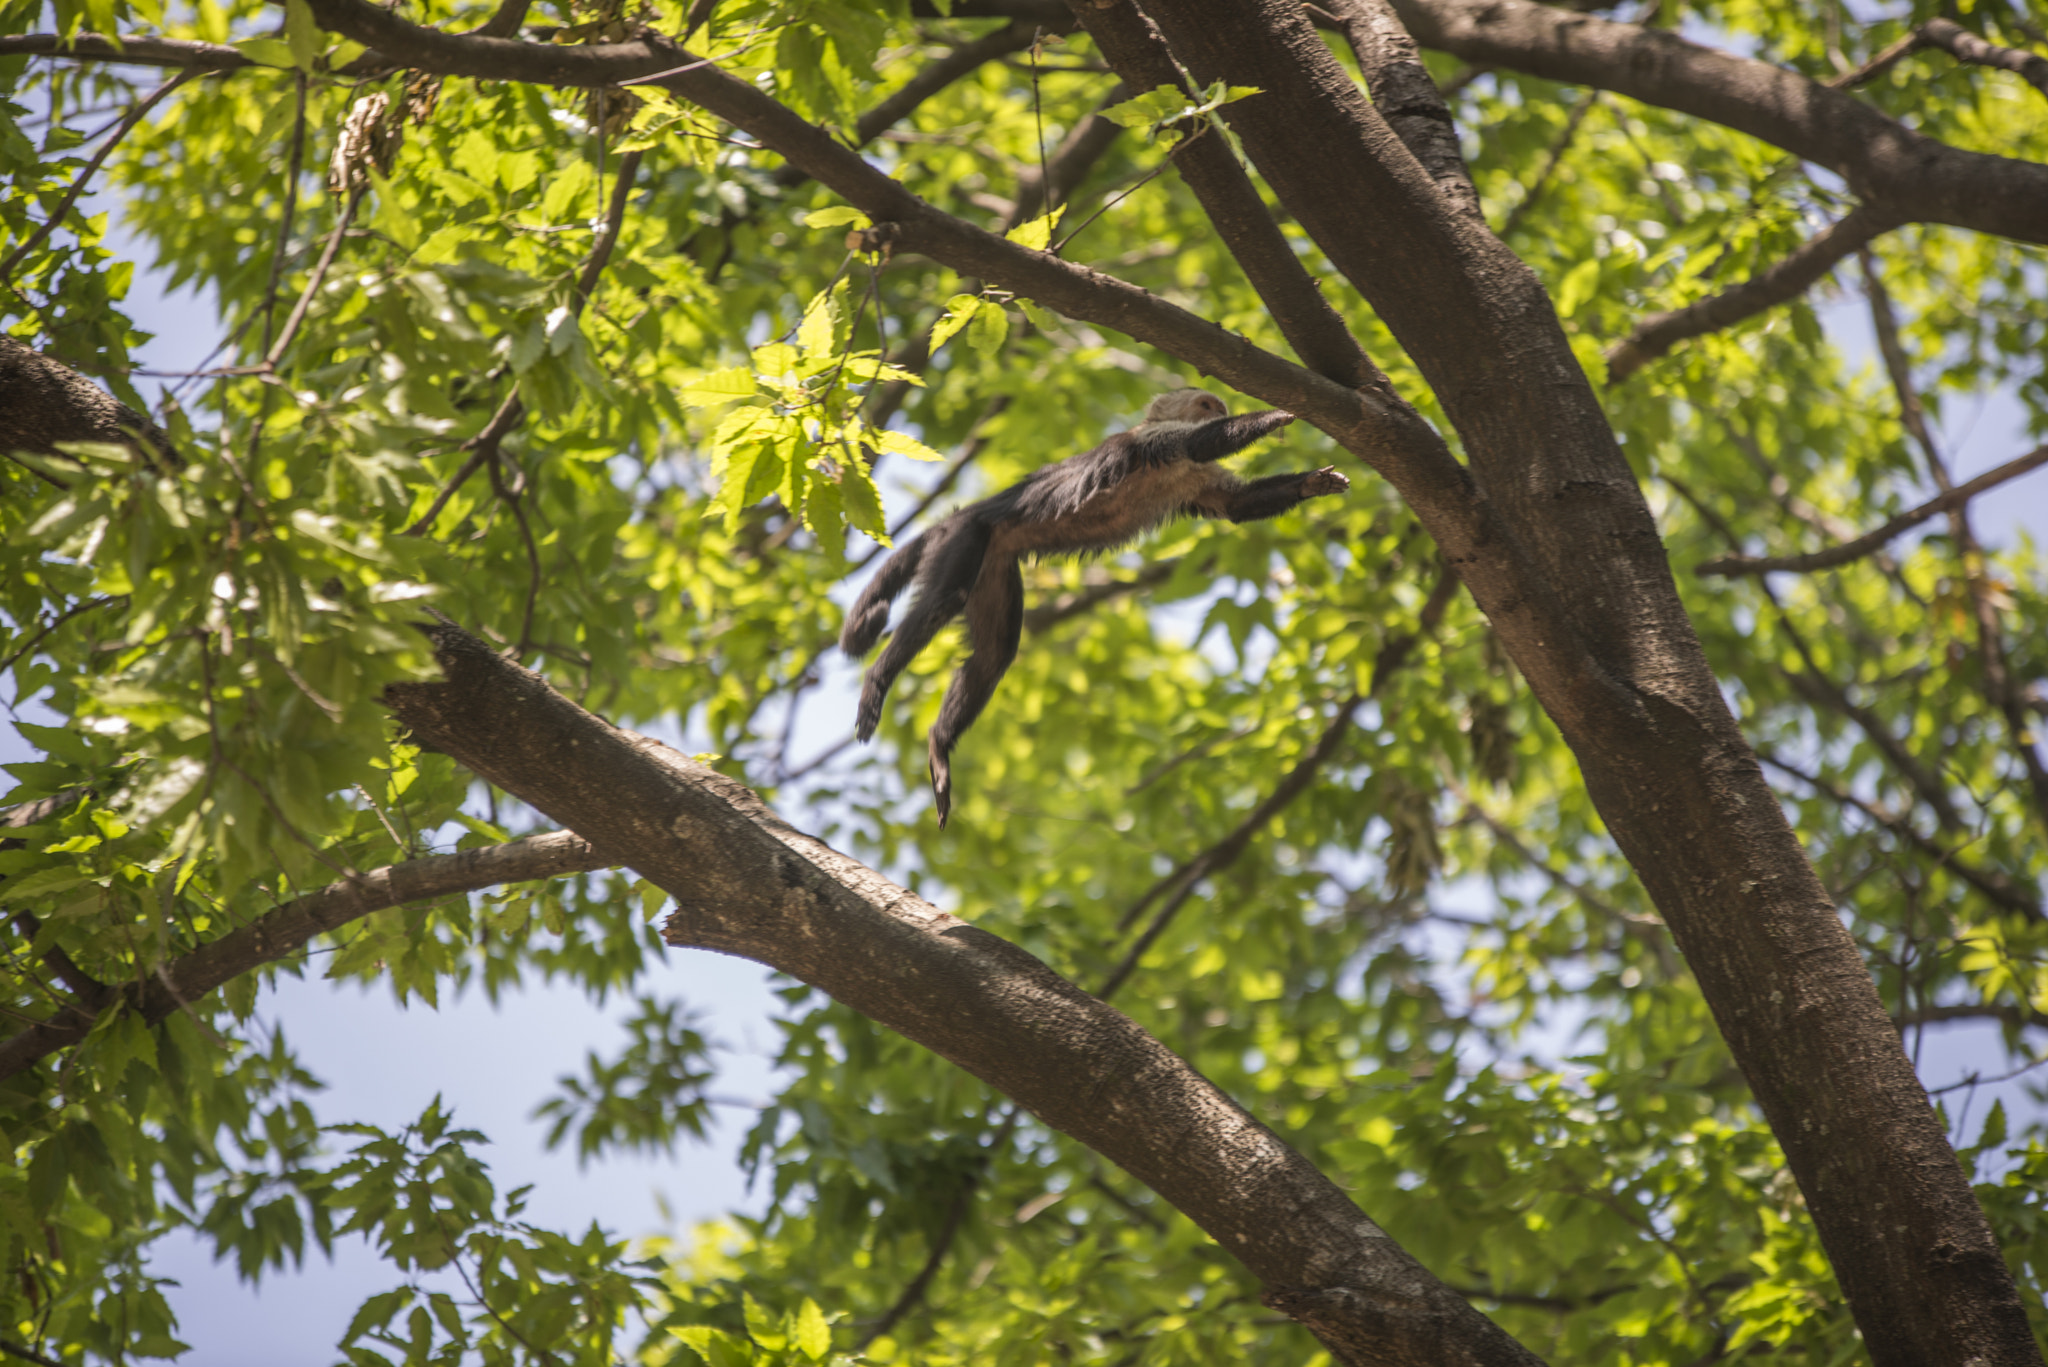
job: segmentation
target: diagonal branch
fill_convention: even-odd
[[[312,939],[378,910],[461,894],[504,883],[549,878],[610,867],[617,861],[598,853],[587,839],[558,831],[492,847],[412,860],[340,881],[282,905],[233,931],[167,963],[145,981],[119,988],[120,999],[152,1025],[252,969],[296,954]],[[83,1040],[97,1022],[95,1012],[71,1008],[0,1042],[0,1078],[10,1077],[48,1055]]]
[[[677,898],[662,933],[670,945],[716,950],[774,966],[968,1071],[1047,1124],[1115,1162],[1183,1211],[1272,1291],[1315,1289],[1310,1325],[1344,1363],[1460,1361],[1471,1367],[1533,1367],[1537,1360],[1445,1287],[1373,1223],[1336,1184],[1150,1034],[1015,946],[963,922],[783,821],[749,790],[657,741],[613,728],[458,628],[429,628],[446,681],[389,687],[383,701],[421,740],[578,833]]]
[[[1887,811],[1814,773],[1761,749],[1757,758],[1766,766],[1788,775],[1842,808],[1853,810],[1918,850],[1937,867],[1956,876],[2001,908],[2038,922],[2048,915],[2037,890],[1998,870],[1982,868],[1964,861],[1958,854],[1918,831],[1908,819]]]
[[[133,107],[78,173],[55,208],[34,231],[0,262],[0,279],[12,279],[17,266],[42,245],[62,222],[106,159],[149,112],[179,87],[199,73],[198,68],[188,67],[161,84]]]
[[[1358,708],[1368,699],[1377,697],[1387,682],[1409,662],[1417,645],[1433,635],[1460,583],[1455,573],[1444,569],[1419,613],[1414,629],[1389,638],[1377,655],[1368,689],[1343,701],[1317,741],[1270,793],[1222,839],[1184,862],[1161,879],[1120,916],[1116,929],[1121,936],[1152,902],[1162,901],[1158,910],[1097,991],[1106,1000],[1128,980],[1146,952],[1172,922],[1200,882],[1234,863],[1267,824],[1305,791],[1345,737]]]
[[[1986,699],[2005,717],[2013,748],[2030,780],[2036,819],[2048,827],[2048,767],[2041,759],[2022,690],[2011,670],[2003,628],[1985,568],[1985,556],[1970,520],[1967,501],[1960,501],[1946,511],[1973,609]],[[1901,421],[1922,451],[1932,481],[1945,494],[1954,488],[1947,464],[1933,436],[1914,382],[1891,301],[1875,258],[1865,250],[1860,257],[1880,352],[1899,400]]]
[[[2031,452],[1985,472],[1888,521],[1868,533],[1824,550],[1798,555],[1771,557],[1729,556],[1702,563],[1694,570],[1697,575],[1734,577],[1782,571],[1805,572],[1836,567],[1869,556],[1900,535],[1944,513],[1964,505],[1979,494],[2048,463],[2048,443]]]
[[[1217,136],[1184,136],[1169,155],[1182,178],[1197,197],[1221,239],[1248,277],[1291,347],[1309,369],[1346,385],[1384,384],[1384,380],[1299,259],[1230,147]],[[1187,80],[1154,25],[1134,5],[1095,6],[1084,0],[1070,0],[1094,41],[1129,88],[1146,92],[1165,85],[1192,94]]]
[[[1522,0],[1392,0],[1404,23],[1421,43],[1470,61],[1611,91],[1741,131],[1836,172],[1862,200],[1905,221],[1935,221],[2037,243],[2048,242],[2048,165],[1959,149],[1917,132],[1848,93],[1768,63],[1699,45],[1670,32]]]
[[[1936,17],[1921,25],[1915,34],[1925,46],[1939,47],[1961,61],[2008,71],[2018,75],[2048,97],[2048,59],[2034,53],[1993,44],[1946,18]]]
[[[1714,332],[1803,294],[1840,262],[1899,224],[1887,214],[1864,204],[1843,217],[1776,262],[1740,284],[1679,309],[1653,315],[1641,321],[1627,337],[1607,351],[1609,383],[1619,383],[1681,341]]]
[[[1420,59],[1418,46],[1395,14],[1389,0],[1325,0],[1322,6],[1337,23],[1356,57],[1374,104],[1399,138],[1460,213],[1477,219],[1483,214],[1461,151],[1458,132],[1442,94]]]

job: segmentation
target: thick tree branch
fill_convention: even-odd
[[[298,952],[317,935],[331,932],[369,913],[400,905],[458,895],[499,884],[555,877],[608,867],[618,861],[600,854],[581,836],[559,831],[492,847],[408,861],[345,880],[283,904],[246,925],[161,966],[161,970],[118,988],[121,999],[152,1025],[245,973]],[[72,1008],[0,1042],[0,1079],[14,1075],[45,1056],[83,1040],[97,1021],[93,1012]]]
[[[1641,321],[1630,334],[1606,353],[1609,383],[1619,383],[1681,341],[1714,332],[1803,294],[1843,260],[1898,224],[1894,219],[1867,206],[1860,206],[1745,282],[1679,309],[1653,315]]]
[[[1199,134],[1181,139],[1169,156],[1304,366],[1347,387],[1386,383],[1304,266],[1229,146],[1220,137]],[[1189,93],[1187,81],[1152,23],[1132,5],[1095,6],[1088,0],[1069,0],[1095,42],[1129,89],[1145,92],[1165,85]]]
[[[1333,18],[1354,53],[1376,109],[1459,212],[1476,218],[1482,215],[1478,196],[1464,162],[1458,132],[1443,96],[1420,59],[1418,46],[1395,14],[1388,0],[1322,0],[1321,7]]]
[[[144,460],[178,457],[168,435],[151,420],[116,400],[84,375],[12,338],[0,335],[0,418],[0,454],[19,451],[59,457],[58,443],[95,442],[126,446]]]
[[[1965,505],[1979,494],[2048,463],[2048,443],[2031,452],[1981,474],[1904,513],[1899,514],[1868,533],[1826,549],[1799,555],[1772,557],[1727,556],[1702,563],[1694,570],[1697,575],[1734,577],[1782,571],[1807,572],[1840,566],[1867,557],[1899,536],[1950,510]]]
[[[95,33],[81,33],[68,40],[59,34],[0,35],[0,56],[24,54],[137,65],[188,68],[203,72],[229,72],[259,65],[236,48],[223,44],[142,36],[127,36],[117,39]]]
[[[1580,711],[1585,694],[1553,693],[1554,674],[1526,671],[1533,690],[1577,756],[1591,797],[1673,933],[1787,1156],[1874,1359],[1883,1366],[1966,1361],[2039,1364],[2024,1312],[1986,1221],[1852,941],[1771,793],[1711,671],[1674,585],[1655,523],[1540,283],[1484,228],[1454,213],[1290,0],[1145,0],[1145,7],[1196,82],[1255,86],[1262,94],[1228,106],[1229,123],[1267,184],[1407,348],[1461,435],[1478,485],[1533,568],[1517,587],[1562,590],[1575,645],[1629,700],[1598,714]],[[1565,642],[1516,632],[1518,603],[1493,597],[1494,584],[1464,576],[1515,662],[1526,667]],[[1460,11],[1496,21],[1541,8],[1511,0],[1485,0]],[[1916,1206],[1911,1217],[1890,1206],[1880,1228],[1869,1192]],[[2026,233],[2048,236],[2048,213],[2014,216]],[[2048,205],[2048,169],[1982,159],[2039,178]],[[1853,105],[1849,98],[1800,81],[1800,90]],[[1910,138],[1877,114],[1878,137]],[[1918,151],[1961,157],[1922,138]],[[1583,22],[1545,9],[1557,24]]]
[[[504,790],[578,831],[678,900],[663,932],[671,944],[711,949],[775,966],[963,1067],[1060,1130],[1119,1164],[1185,1212],[1269,1286],[1318,1296],[1315,1327],[1347,1363],[1527,1365],[1536,1361],[1402,1251],[1317,1169],[1135,1024],[1058,976],[1029,954],[958,920],[783,822],[747,789],[656,741],[612,728],[464,632],[440,625],[430,630],[447,683],[392,686],[385,702],[415,734]]]
[[[1852,96],[1782,68],[1699,45],[1672,33],[1521,0],[1392,0],[1403,21],[1421,43],[1472,61],[1611,91],[1747,133],[1842,175],[1862,201],[1903,221],[1934,221],[2036,243],[2048,242],[2048,166],[1958,149],[1918,133]]]
[[[415,26],[363,0],[310,0],[320,23],[423,71],[578,87],[656,77],[672,92],[747,132],[874,218],[873,245],[923,253],[963,273],[1014,291],[1073,318],[1103,325],[1154,345],[1239,389],[1313,422],[1391,481],[1490,614],[1524,672],[1559,708],[1605,716],[1631,713],[1638,705],[1585,655],[1544,575],[1528,572],[1513,538],[1434,429],[1384,383],[1352,387],[1311,372],[1123,281],[990,234],[937,210],[832,137],[760,91],[654,35],[624,44],[567,47],[464,37]]]
[[[1917,35],[1925,45],[1940,48],[1962,61],[2008,71],[2018,75],[2048,97],[2048,59],[2036,54],[1991,43],[1948,19],[1937,16],[1919,27]]]

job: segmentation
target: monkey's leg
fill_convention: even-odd
[[[871,738],[878,725],[886,695],[900,673],[965,605],[981,571],[990,536],[988,528],[969,518],[943,524],[926,535],[934,542],[922,554],[924,564],[914,600],[891,639],[865,675],[857,717],[857,738],[863,742]]]
[[[953,679],[928,738],[929,769],[939,824],[943,830],[950,812],[951,798],[950,753],[961,735],[978,718],[1017,654],[1023,620],[1023,587],[1019,565],[1013,558],[1005,565],[987,564],[965,607],[972,652]]]
[[[1326,467],[1312,472],[1271,476],[1250,482],[1231,492],[1221,503],[1220,514],[1237,523],[1273,517],[1290,509],[1309,498],[1342,492],[1349,487],[1349,479],[1333,467]]]
[[[857,659],[865,656],[886,627],[891,604],[911,583],[921,563],[931,532],[919,535],[896,550],[879,568],[849,612],[842,630],[840,646],[844,653]]]

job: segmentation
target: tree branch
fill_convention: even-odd
[[[548,878],[609,867],[616,862],[575,834],[557,831],[497,846],[413,860],[341,881],[284,904],[233,931],[161,966],[160,971],[117,989],[122,1002],[153,1025],[248,971],[298,952],[316,935],[331,932],[367,914],[408,903],[432,900],[505,883]],[[21,1072],[43,1057],[83,1040],[98,1019],[95,1013],[71,1007],[0,1042],[0,1080]]]
[[[1960,150],[1919,133],[1848,94],[1779,67],[1699,45],[1668,31],[1627,24],[1522,0],[1392,0],[1403,21],[1421,43],[1471,61],[1611,91],[1739,130],[1842,175],[1861,200],[1904,221],[1934,221],[2036,243],[2048,242],[2048,165]]]
[[[1973,610],[1986,698],[2007,722],[2012,747],[2029,779],[2037,821],[2048,831],[2048,765],[2044,765],[2035,742],[2025,700],[2011,670],[1999,615],[1986,575],[1984,553],[1972,526],[1966,500],[1946,512]],[[1954,489],[1949,470],[1930,429],[1912,375],[1890,299],[1875,258],[1866,250],[1860,256],[1879,348],[1900,403],[1901,420],[1922,451],[1930,476],[1944,494]]]
[[[1923,44],[1943,49],[1960,61],[2006,70],[2017,75],[2048,97],[2048,58],[2022,50],[1993,44],[1946,18],[1936,17],[1923,24],[1916,32]]]
[[[259,65],[238,49],[222,44],[135,35],[117,39],[94,33],[80,33],[67,40],[63,35],[45,33],[0,36],[0,57],[15,55],[36,55],[127,64],[187,68],[201,72],[230,72]]]
[[[1135,1023],[1075,987],[1024,951],[966,924],[781,820],[744,787],[657,741],[615,729],[457,628],[429,628],[447,682],[391,686],[385,704],[417,735],[500,788],[575,830],[677,898],[663,934],[671,945],[717,950],[774,966],[966,1069],[1057,1129],[1116,1162],[1181,1209],[1271,1288],[1321,1288],[1352,1308],[1335,1316],[1323,1306],[1314,1327],[1346,1362],[1534,1364],[1534,1359],[1404,1253],[1317,1169]]]
[[[1626,339],[1614,345],[1607,353],[1609,384],[1619,383],[1681,341],[1713,332],[1801,295],[1844,259],[1899,224],[1889,216],[1864,204],[1843,217],[1776,262],[1740,284],[1679,309],[1653,315],[1641,321]]]
[[[1729,556],[1702,563],[1694,569],[1697,575],[1733,577],[1782,571],[1807,572],[1841,566],[1872,554],[1900,535],[1948,511],[1964,505],[1979,494],[2048,463],[2048,443],[2031,452],[1985,472],[1890,520],[1864,535],[1823,550],[1797,555],[1774,557]]]
[[[1459,212],[1478,219],[1482,216],[1478,195],[1463,159],[1457,128],[1441,93],[1421,60],[1416,42],[1400,22],[1388,0],[1323,0],[1322,5],[1347,39],[1365,79],[1375,108]]]
[[[1978,868],[1961,859],[1956,853],[1916,830],[1910,821],[1886,811],[1804,769],[1761,750],[1757,752],[1760,762],[1797,780],[1842,807],[1853,809],[1914,847],[1939,868],[1955,875],[2000,907],[2033,920],[2044,919],[2044,910],[2037,891],[2024,887],[2001,871]]]
[[[1107,1000],[1127,981],[1146,952],[1171,923],[1201,881],[1235,863],[1255,836],[1308,787],[1347,733],[1358,708],[1367,699],[1377,697],[1385,685],[1409,661],[1416,645],[1433,635],[1459,585],[1456,575],[1447,569],[1442,572],[1420,612],[1414,629],[1388,638],[1377,655],[1368,689],[1343,701],[1317,741],[1270,793],[1223,838],[1185,861],[1157,882],[1121,915],[1115,928],[1120,936],[1154,900],[1165,900],[1098,989],[1098,995]]]
[[[1230,147],[1218,136],[1198,135],[1183,137],[1168,155],[1302,363],[1314,372],[1348,386],[1378,385],[1386,383],[1302,263]],[[1098,6],[1087,0],[1070,0],[1077,15],[1128,89],[1143,92],[1166,86],[1191,94],[1188,82],[1154,25],[1133,5]]]
[[[188,67],[170,78],[137,103],[106,138],[70,184],[57,206],[34,231],[0,262],[0,279],[13,278],[17,266],[42,245],[61,223],[107,157],[156,105],[197,74],[197,69]]]

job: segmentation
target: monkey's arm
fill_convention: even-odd
[[[1310,472],[1270,476],[1246,483],[1190,510],[1202,515],[1224,517],[1237,523],[1274,517],[1310,498],[1343,492],[1349,488],[1349,479],[1332,466]]]
[[[1177,454],[1197,463],[1210,463],[1236,453],[1261,438],[1294,421],[1294,415],[1281,410],[1269,410],[1212,420],[1190,429],[1170,427],[1155,433],[1139,427],[1129,434],[1145,457],[1168,458]]]

